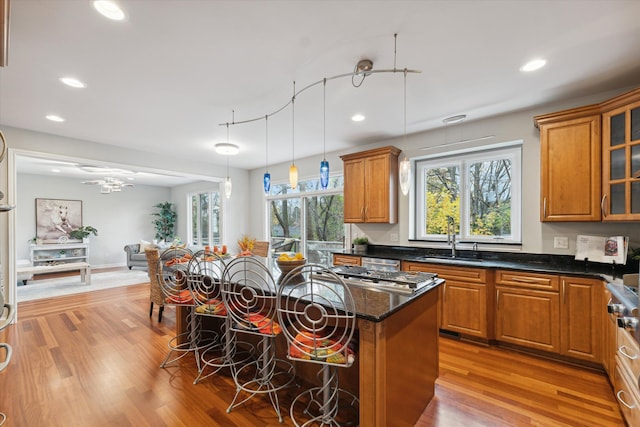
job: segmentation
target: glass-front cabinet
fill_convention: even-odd
[[[603,221],[627,221],[640,220],[640,94],[633,92],[635,99],[617,99],[608,106],[605,104],[603,110],[603,137],[602,141],[603,153],[603,182],[602,207]],[[612,108],[606,112],[607,107]]]

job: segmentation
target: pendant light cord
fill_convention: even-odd
[[[407,69],[405,67],[404,72],[404,119],[403,142],[406,146],[406,122],[407,112],[406,91],[407,70]]]
[[[326,160],[326,82],[327,78],[324,78],[323,83],[323,160]]]
[[[265,147],[266,145],[265,162],[265,173],[268,173],[268,125],[268,115],[265,115],[265,133],[266,137],[265,138],[266,142]]]
[[[292,165],[295,165],[295,96],[296,98],[295,89],[295,80],[293,83],[293,94],[291,102],[292,106]]]

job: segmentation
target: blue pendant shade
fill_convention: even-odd
[[[271,178],[270,173],[266,172],[263,177],[263,181],[264,189],[265,194],[268,195],[270,191],[270,182]]]
[[[328,186],[329,178],[329,162],[325,159],[323,159],[320,164],[320,179],[321,187],[324,191]]]

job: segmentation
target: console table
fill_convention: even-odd
[[[30,244],[30,259],[32,266],[55,266],[67,263],[76,263],[83,262],[88,263],[89,259],[89,244],[80,242],[78,243],[48,244],[40,245]]]

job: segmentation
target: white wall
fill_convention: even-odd
[[[101,194],[99,186],[82,185],[77,179],[25,174],[18,174],[17,180],[16,227],[16,259],[29,259],[29,240],[35,236],[35,198],[82,200],[83,225],[94,226],[98,231],[98,236],[90,236],[90,262],[94,268],[125,265],[126,260],[123,248],[125,244],[138,243],[141,239],[152,240],[155,233],[151,213],[155,210],[151,207],[157,203],[170,200],[171,192],[169,188],[138,185],[132,188],[124,188],[122,192],[109,194]]]
[[[519,111],[482,120],[466,122],[462,125],[455,125],[431,131],[408,135],[406,141],[402,138],[389,139],[372,144],[358,145],[349,150],[331,153],[327,156],[333,172],[343,171],[342,162],[337,155],[361,151],[382,146],[393,145],[403,150],[401,154],[413,158],[446,151],[452,148],[425,150],[421,148],[434,146],[462,139],[469,139],[489,135],[496,135],[493,139],[455,147],[455,149],[524,139],[523,151],[522,208],[522,247],[506,246],[503,250],[536,253],[574,255],[577,234],[610,235],[630,235],[631,247],[640,247],[640,226],[636,223],[541,223],[539,217],[540,195],[540,147],[539,132],[534,126],[533,116],[586,105],[603,101],[626,91],[622,90],[552,104],[537,108]],[[409,198],[399,193],[399,224],[363,224],[351,226],[351,235],[367,235],[373,244],[425,247],[439,246],[433,243],[409,242]],[[262,190],[262,177],[265,168],[250,171],[252,201],[260,204],[251,210],[252,234],[257,235],[266,235],[265,205]],[[318,177],[321,155],[296,161],[301,177]],[[268,167],[274,182],[286,182],[288,178],[288,163]],[[569,238],[569,249],[553,249],[553,236],[565,236]],[[391,242],[391,234],[398,234],[399,242]],[[408,128],[412,117],[420,115],[408,112]]]

